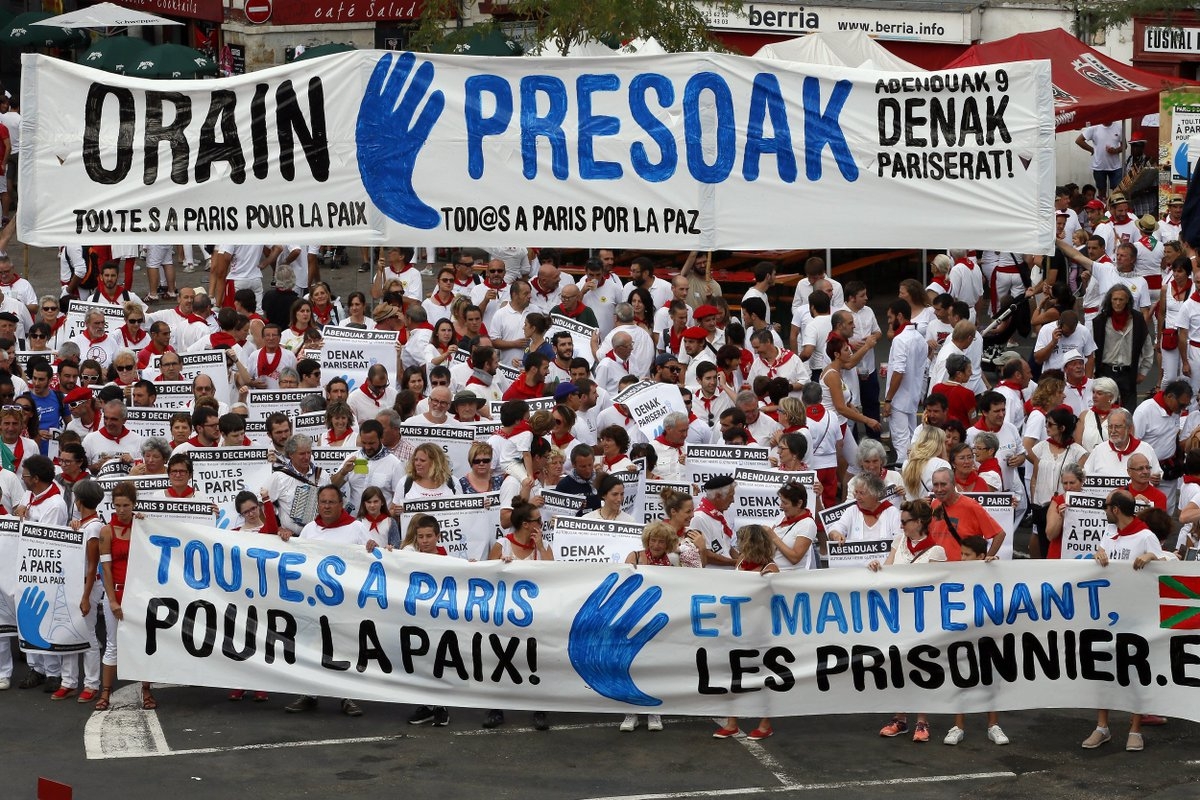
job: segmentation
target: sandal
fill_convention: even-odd
[[[142,690],[142,706],[143,710],[154,710],[157,708],[157,704],[156,700],[152,694],[150,689],[147,688]]]
[[[100,696],[94,706],[94,711],[106,711],[110,709],[110,702],[111,688],[107,687],[103,687],[100,691]]]

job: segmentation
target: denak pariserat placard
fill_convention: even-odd
[[[20,237],[29,244],[159,243],[217,239],[232,244],[279,240],[301,243],[505,246],[531,239],[544,246],[610,246],[684,250],[807,247],[964,247],[1049,253],[1053,247],[1054,113],[1049,61],[1031,61],[928,73],[893,73],[699,53],[571,59],[506,59],[357,50],[220,80],[154,81],[112,75],[37,54],[23,57]],[[850,218],[870,218],[870,226],[845,225]]]

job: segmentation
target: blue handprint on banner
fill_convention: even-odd
[[[231,523],[231,518],[225,509],[218,509],[215,526],[220,529],[227,529]]]
[[[631,665],[644,646],[667,625],[669,618],[664,612],[656,613],[636,634],[632,633],[651,611],[662,595],[661,589],[655,586],[645,590],[626,611],[625,605],[645,581],[641,575],[631,575],[615,588],[619,577],[618,573],[611,573],[583,604],[573,620],[568,640],[568,652],[571,663],[578,675],[594,690],[605,697],[639,706],[651,707],[661,705],[662,701],[643,692],[634,683],[630,674]]]
[[[423,61],[414,71],[415,55],[406,51],[398,56],[384,55],[374,69],[359,109],[356,128],[357,159],[361,178],[368,195],[376,206],[392,220],[414,228],[433,229],[442,219],[437,210],[420,200],[413,185],[413,176],[417,159],[445,106],[444,94],[439,90],[428,93],[428,100],[418,116],[418,109],[425,98],[434,75],[433,63]]]
[[[357,379],[344,374],[339,377],[346,381],[347,385],[347,392],[353,392],[358,386]]]
[[[42,636],[41,627],[50,605],[41,587],[31,586],[25,589],[18,604],[17,615],[19,635],[22,640],[33,647],[46,650],[50,650],[53,646]]]

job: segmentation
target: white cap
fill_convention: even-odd
[[[1086,361],[1086,358],[1076,349],[1071,349],[1064,354],[1063,359],[1063,364],[1065,365],[1073,361],[1078,360]]]

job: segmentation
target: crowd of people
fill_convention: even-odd
[[[0,256],[0,506],[27,520],[87,531],[87,562],[79,607],[96,639],[81,658],[30,652],[21,685],[108,709],[117,672],[116,631],[137,499],[152,494],[129,481],[111,491],[112,517],[96,516],[105,496],[96,475],[165,475],[169,484],[152,496],[197,499],[191,453],[200,448],[266,446],[273,464],[271,481],[237,495],[238,531],[444,555],[436,518],[401,514],[408,501],[495,492],[503,534],[486,554],[492,560],[551,560],[541,508],[545,488],[582,496],[582,516],[625,522],[623,471],[645,469],[652,480],[688,482],[687,445],[734,444],[768,449],[771,467],[798,477],[780,488],[775,522],[732,529],[735,481],[720,475],[689,491],[662,490],[663,519],[647,525],[629,565],[773,572],[822,568],[827,543],[886,539],[891,553],[868,567],[1011,557],[1014,541],[970,493],[1005,492],[1034,529],[1022,557],[1055,558],[1061,555],[1065,498],[1095,475],[1129,480],[1106,498],[1110,529],[1096,553],[1099,563],[1173,558],[1197,544],[1191,526],[1200,516],[1200,417],[1194,403],[1200,378],[1200,291],[1194,283],[1195,253],[1179,239],[1181,199],[1169,197],[1164,218],[1130,216],[1122,194],[1080,202],[1063,186],[1056,197],[1058,248],[1053,256],[953,251],[932,258],[929,283],[905,278],[885,309],[873,307],[864,282],[835,280],[821,257],[808,258],[801,275],[783,275],[767,260],[752,267],[753,285],[731,304],[705,253],[692,252],[673,276],[647,255],[633,258],[622,281],[611,250],[600,249],[574,278],[553,249],[457,250],[426,292],[411,248],[387,247],[374,265],[370,290],[339,297],[320,278],[320,247],[224,245],[182,263],[204,264],[207,286],[176,284],[175,247],[60,249],[60,287],[37,290]],[[396,362],[374,365],[360,387],[321,373],[322,334],[333,326],[397,332]],[[228,382],[200,373],[170,423],[171,438],[143,437],[125,425],[129,408],[156,408],[159,384],[181,379],[181,353],[225,350]],[[251,389],[316,388],[297,411],[325,413],[325,433],[296,433],[291,414],[274,413],[250,436]],[[678,387],[678,403],[649,434],[614,397],[642,380]],[[404,426],[489,426],[457,464],[438,446],[406,441]],[[115,308],[124,325],[97,308],[73,336],[65,313],[77,299]],[[313,447],[355,448],[339,468],[324,470],[313,462]],[[10,686],[15,658],[11,638],[0,638],[0,690]],[[410,723],[447,725],[446,708],[421,706]],[[582,353],[578,335],[555,327],[555,316],[595,330]],[[1162,721],[1135,716],[1126,748],[1140,750],[1142,725]],[[909,732],[908,717],[897,713],[880,732],[885,737]],[[1083,747],[1110,740],[1106,713]],[[852,501],[827,528],[814,512]],[[139,257],[148,280],[145,300],[132,290]],[[997,745],[1009,742],[993,713],[986,734]],[[930,741],[928,719],[917,715],[912,739]],[[310,712],[319,701],[301,696],[286,711]],[[951,746],[963,740],[961,716],[943,740]],[[728,719],[713,736],[738,736],[738,720]],[[1152,375],[1158,388],[1139,402],[1138,387]],[[754,740],[773,735],[765,718],[748,735]],[[157,707],[150,685],[143,684],[143,708]],[[344,714],[362,714],[354,699],[342,699]],[[482,723],[493,728],[505,719],[496,709]],[[640,718],[628,715],[619,730],[633,731]]]

